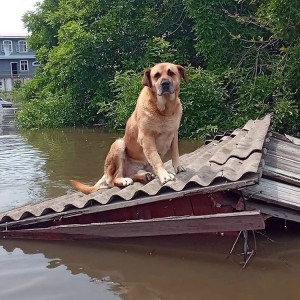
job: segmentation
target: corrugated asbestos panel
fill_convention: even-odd
[[[78,193],[63,196],[50,200],[35,204],[31,204],[0,214],[0,223],[9,220],[18,220],[29,217],[61,212],[73,208],[81,209],[89,205],[94,201],[100,204],[106,204],[113,200],[131,200],[145,195],[150,197],[164,193],[168,191],[179,192],[190,186],[206,187],[221,179],[225,182],[234,182],[239,180],[247,174],[253,174],[258,173],[258,168],[261,161],[262,150],[270,123],[270,114],[260,120],[249,120],[243,129],[237,129],[228,136],[219,140],[215,140],[191,153],[184,155],[180,158],[187,171],[176,175],[176,181],[166,183],[163,187],[157,178],[145,185],[137,183],[123,189],[116,187],[109,189],[103,189],[89,195],[85,195]],[[172,165],[170,161],[165,164],[167,170],[172,171]]]

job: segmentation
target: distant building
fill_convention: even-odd
[[[35,69],[39,64],[36,60],[34,52],[27,47],[26,36],[0,36],[0,90],[8,92],[12,91],[13,87],[21,84],[25,81],[34,76]]]

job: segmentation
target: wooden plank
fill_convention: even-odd
[[[155,202],[168,199],[173,199],[187,196],[197,194],[201,195],[203,194],[216,192],[218,191],[236,189],[246,186],[253,185],[257,183],[259,179],[259,174],[252,174],[241,180],[234,182],[225,182],[217,184],[212,185],[207,187],[195,187],[189,188],[179,192],[170,192],[153,196],[147,196],[138,198],[133,200],[113,202],[105,205],[97,205],[88,207],[81,209],[72,209],[67,211],[45,215],[37,217],[32,217],[15,221],[7,221],[11,226],[18,225],[25,225],[36,224],[42,222],[46,222],[62,218],[66,218],[76,216],[111,210],[139,205],[147,203]],[[6,222],[2,222],[0,225],[0,230],[6,227]]]
[[[300,222],[300,213],[297,211],[291,209],[285,208],[272,204],[269,203],[267,204],[263,202],[249,199],[248,201],[247,199],[247,209],[251,209],[258,210],[265,214],[275,217],[287,220],[298,222]]]
[[[276,204],[280,206],[283,206],[298,210],[300,210],[300,188],[298,187],[270,180],[263,178],[261,178],[259,185],[254,186],[241,189],[244,195],[250,198],[253,198]]]
[[[233,213],[217,214],[202,216],[172,217],[147,220],[138,220],[122,222],[98,223],[78,225],[78,224],[57,226],[46,228],[31,229],[10,231],[4,231],[0,232],[0,238],[16,238],[59,239],[94,239],[132,237],[172,235],[201,233],[249,230],[264,229],[265,225],[262,217],[259,211],[250,211],[246,212],[239,212]]]

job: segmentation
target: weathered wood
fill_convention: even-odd
[[[276,204],[280,206],[288,207],[293,209],[300,210],[300,188],[298,187],[270,180],[263,178],[261,178],[259,185],[254,186],[241,189],[244,195],[250,198],[253,198]]]
[[[81,215],[89,214],[98,212],[103,211],[111,210],[139,205],[141,204],[155,202],[168,199],[174,199],[180,197],[197,194],[201,195],[203,194],[216,192],[222,190],[224,190],[225,186],[228,190],[235,189],[257,183],[259,179],[258,174],[253,174],[248,176],[244,179],[236,182],[225,182],[206,187],[197,187],[189,188],[185,190],[178,192],[170,192],[149,197],[147,196],[127,201],[120,201],[113,203],[114,202],[104,205],[97,205],[91,206],[81,209],[72,209],[63,212],[50,214],[38,217],[30,217],[26,219],[22,219],[17,221],[8,221],[10,225],[26,225],[49,221],[62,218],[66,218]],[[5,228],[6,226],[4,221],[0,226],[0,230]]]
[[[200,216],[176,217],[160,218],[148,220],[137,220],[122,222],[98,223],[80,225],[78,224],[66,225],[43,228],[9,231],[4,231],[0,232],[0,238],[31,238],[44,239],[90,239],[113,238],[132,237],[149,236],[187,234],[214,232],[236,231],[245,230],[264,229],[264,221],[259,211],[250,211],[248,212],[243,212],[219,214]]]

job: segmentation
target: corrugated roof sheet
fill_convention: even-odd
[[[264,161],[262,168],[262,177],[258,185],[250,186],[242,189],[243,193],[246,197],[276,204],[276,205],[286,207],[293,209],[300,210],[300,146],[292,142],[293,140],[297,142],[297,138],[290,137],[290,139],[272,131],[270,138],[268,138],[265,144],[265,153],[263,157]]]
[[[155,196],[168,192],[180,192],[193,186],[197,186],[201,189],[209,186],[213,187],[222,183],[222,190],[228,189],[226,183],[236,182],[249,176],[259,173],[259,165],[261,161],[263,145],[270,125],[271,116],[267,115],[265,118],[258,120],[249,120],[243,129],[237,129],[229,135],[213,141],[207,145],[203,146],[191,153],[183,155],[181,158],[182,164],[186,167],[186,172],[177,174],[175,181],[169,182],[162,186],[157,178],[145,185],[137,183],[122,189],[115,187],[108,189],[103,189],[89,195],[84,195],[81,193],[77,193],[60,197],[35,204],[31,204],[0,214],[0,223],[19,220],[25,218],[35,216],[40,216],[51,213],[57,213],[71,209],[81,209],[93,203],[105,205],[113,200],[119,201],[136,199],[140,197],[148,197]],[[172,165],[170,160],[165,165],[167,170],[172,171]]]

